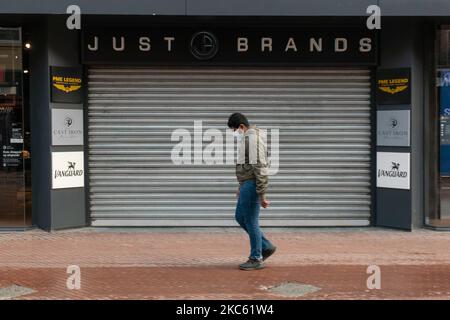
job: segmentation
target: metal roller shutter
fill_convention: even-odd
[[[175,166],[170,159],[171,149],[177,142],[171,142],[172,131],[181,127],[193,132],[194,120],[203,120],[204,129],[216,128],[224,132],[228,116],[233,112],[244,112],[251,122],[261,127],[280,128],[280,168],[277,175],[271,176],[268,197],[273,202],[269,209],[261,211],[261,226],[365,226],[370,224],[371,186],[371,170],[370,73],[368,69],[228,68],[150,68],[90,67],[88,74],[88,111],[90,212],[93,226],[234,226],[235,193],[237,186],[232,165],[191,165]]]

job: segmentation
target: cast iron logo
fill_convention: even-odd
[[[390,119],[390,127],[394,129],[395,128],[398,126],[398,120],[394,118]]]
[[[70,117],[66,117],[64,120],[64,124],[68,129],[71,125],[72,127],[73,121],[74,120]]]
[[[217,39],[215,35],[210,32],[205,31],[201,31],[194,34],[191,39],[190,46],[190,50],[192,55],[196,58],[200,60],[205,60],[213,58],[217,53],[219,48]]]

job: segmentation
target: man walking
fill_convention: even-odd
[[[238,198],[235,215],[235,219],[239,224],[249,235],[251,249],[248,261],[239,265],[240,269],[245,270],[255,270],[264,268],[264,261],[275,252],[276,248],[264,235],[261,231],[259,225],[259,216],[260,206],[267,208],[271,202],[265,196],[268,185],[268,174],[267,151],[266,140],[262,130],[254,126],[250,126],[246,117],[240,113],[233,113],[228,120],[228,127],[234,131],[234,135],[238,142],[238,159],[236,167],[236,175],[240,186],[237,193]]]

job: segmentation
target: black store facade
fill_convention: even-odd
[[[270,177],[269,197],[274,205],[262,212],[262,225],[281,227],[349,227],[382,226],[409,230],[423,227],[446,228],[445,183],[445,137],[446,65],[448,58],[445,17],[384,17],[381,30],[367,30],[366,17],[355,13],[323,17],[311,7],[307,16],[252,16],[248,14],[221,14],[214,11],[189,15],[140,13],[99,12],[88,6],[89,14],[82,15],[82,30],[68,30],[66,24],[67,14],[3,14],[4,56],[14,54],[16,72],[5,64],[2,114],[2,187],[9,193],[2,193],[2,214],[1,227],[37,227],[47,230],[92,226],[99,227],[174,226],[234,226],[235,188],[234,165],[227,163],[208,163],[203,160],[213,138],[221,135],[226,139],[226,119],[233,112],[243,112],[257,125],[268,129],[270,145],[278,140],[278,149],[269,147],[273,159],[279,159],[277,174]],[[191,144],[182,164],[174,163],[172,156],[182,140]]]

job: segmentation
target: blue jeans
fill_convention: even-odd
[[[245,180],[240,187],[239,196],[236,208],[235,217],[236,220],[243,229],[248,233],[250,241],[251,250],[249,258],[256,259],[262,259],[262,250],[271,249],[273,246],[271,242],[266,238],[260,229],[259,224],[260,201],[259,196],[256,191],[256,182],[253,180]]]

